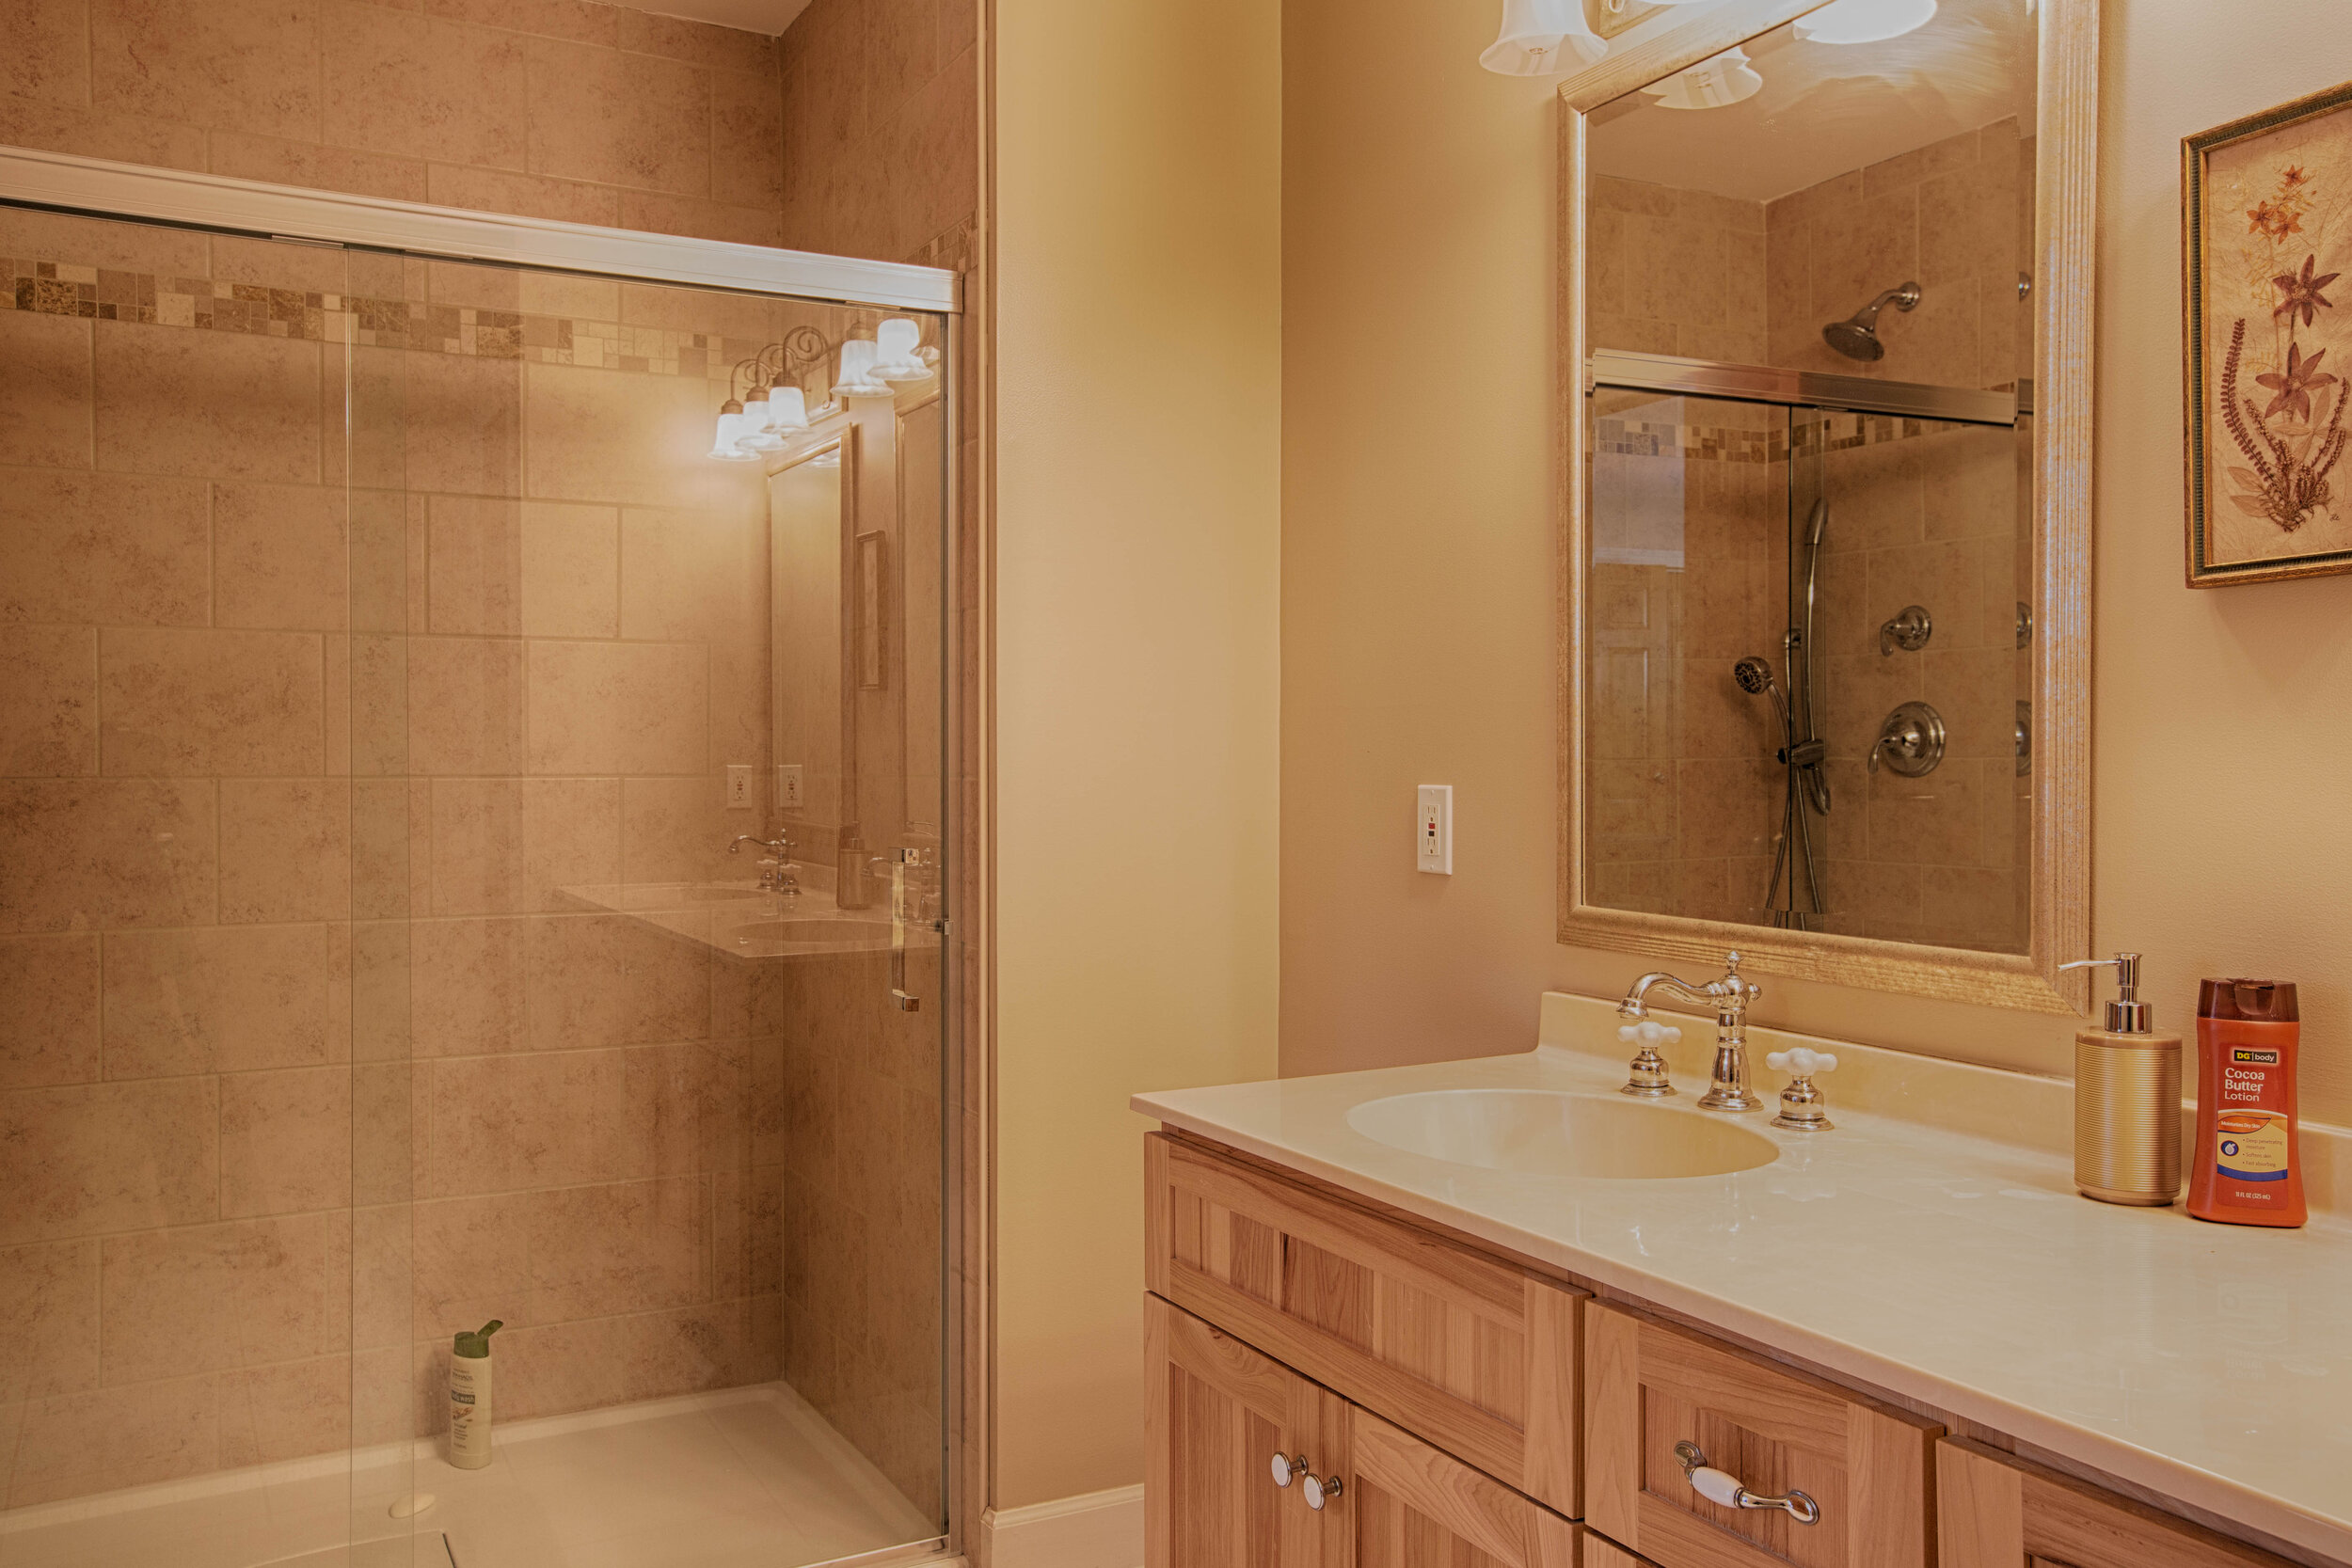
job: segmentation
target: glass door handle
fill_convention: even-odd
[[[897,1009],[907,1012],[920,1011],[921,1000],[907,990],[906,949],[910,902],[907,875],[919,850],[900,848],[891,863],[891,914],[892,941],[889,969],[890,995]]]

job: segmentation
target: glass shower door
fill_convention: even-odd
[[[946,419],[935,316],[873,374],[882,311],[0,209],[11,292],[0,315],[0,1289],[28,1307],[0,1376],[0,1559],[171,1561],[229,1568],[290,1560],[560,1564],[602,1552],[809,1563],[939,1537],[946,1497],[944,787]],[[452,1338],[493,1322],[489,1466],[457,1469],[447,1449]],[[809,428],[719,453],[714,417],[756,382],[802,391]]]

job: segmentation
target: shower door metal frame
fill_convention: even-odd
[[[977,1329],[983,1327],[988,1262],[984,1211],[969,1202],[986,1166],[962,1134],[974,1041],[982,1027],[965,995],[967,973],[987,971],[986,857],[967,857],[964,840],[981,835],[981,822],[956,800],[957,751],[985,692],[956,666],[962,610],[954,592],[965,550],[961,444],[968,413],[946,388],[961,385],[966,325],[961,275],[951,270],[412,203],[0,145],[0,204],[108,221],[151,223],[189,230],[395,252],[437,260],[571,273],[642,283],[715,289],[860,309],[917,310],[943,315],[940,395],[947,397],[942,480],[940,712],[942,783],[941,1153],[944,1176],[941,1257],[944,1533],[826,1562],[814,1568],[883,1568],[901,1563],[961,1564],[981,1526],[971,1462],[985,1459],[985,1424],[964,1407],[977,1391],[967,1386]],[[954,956],[975,948],[981,958],[968,967]]]
[[[1581,722],[1590,675],[1585,574],[1591,541],[1585,392],[1594,359],[1587,321],[1588,115],[1637,89],[1818,10],[1832,0],[1725,0],[1686,23],[1664,28],[1562,82],[1559,89],[1558,380],[1560,492],[1556,685],[1558,788],[1556,940],[1565,945],[1706,963],[1736,947],[1753,971],[1865,989],[2054,1014],[2080,1014],[2089,990],[2082,973],[2061,971],[2061,962],[2089,956],[2090,930],[2090,746],[2091,459],[2100,0],[2042,0],[2039,15],[2036,205],[2036,324],[2033,551],[2038,587],[2032,688],[2036,727],[2029,952],[2004,954],[1611,909],[1588,898],[1589,753]],[[1660,375],[1692,375],[1699,362],[1613,354],[1618,363],[1644,357]],[[1755,394],[1673,385],[1657,389],[1723,397]]]
[[[1604,349],[1590,353],[1584,390],[1608,388],[1842,412],[1871,413],[1950,422],[2013,427],[2020,416],[2033,413],[2032,379],[2024,378],[2015,391],[1981,390]]]
[[[143,221],[263,238],[316,242],[398,251],[447,260],[559,270],[646,282],[680,284],[834,303],[957,313],[961,309],[960,276],[952,271],[641,231],[473,212],[14,148],[0,149],[0,201],[104,219]]]

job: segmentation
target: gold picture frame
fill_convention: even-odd
[[[1586,318],[1587,116],[1628,93],[1817,10],[1826,0],[1724,0],[1684,25],[1657,35],[1564,81],[1560,89],[1559,335],[1556,450],[1560,455],[1556,695],[1558,790],[1556,941],[1565,944],[1696,964],[1720,963],[1728,949],[1741,953],[1744,972],[1993,1006],[2079,1016],[2089,993],[2083,972],[2058,966],[2089,955],[2090,934],[2090,584],[2100,0],[2042,0],[2039,22],[2035,305],[2037,310],[2033,546],[2040,601],[2033,610],[2033,790],[2029,951],[2009,954],[1621,910],[1588,897],[1588,745],[1578,715],[1590,675],[1584,564],[1590,554],[1589,465],[1581,428],[1590,346]]]
[[[2352,392],[2352,300],[2329,297],[2341,275],[2352,269],[2352,82],[2187,136],[2183,141],[2185,579],[2195,589],[2352,572],[2352,466],[2342,463],[2351,433],[2343,407]]]

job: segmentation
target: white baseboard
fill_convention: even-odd
[[[993,1568],[1140,1568],[1144,1559],[1144,1510],[1142,1486],[1136,1485],[1067,1497],[1010,1510],[991,1510],[984,1513],[981,1527],[988,1539],[984,1560]]]

